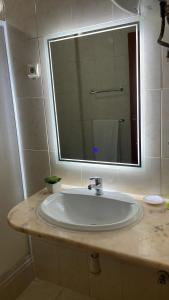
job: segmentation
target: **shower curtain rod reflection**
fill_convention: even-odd
[[[105,93],[114,92],[123,92],[124,90],[124,88],[120,87],[122,88],[119,88],[115,89],[115,88],[103,90],[92,90],[88,93],[93,94]]]
[[[119,119],[119,123],[124,123],[125,121],[125,119]]]

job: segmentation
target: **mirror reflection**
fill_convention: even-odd
[[[137,24],[133,25],[94,32],[86,34],[72,36],[49,40],[49,47],[52,79],[54,100],[56,111],[56,122],[59,150],[59,156],[60,160],[67,160],[116,164],[127,164],[140,165],[139,142],[139,92],[138,63],[139,59],[138,44],[138,32]]]

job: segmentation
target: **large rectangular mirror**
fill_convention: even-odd
[[[121,27],[111,28],[88,32],[78,35],[65,36],[48,40],[53,91],[56,119],[56,126],[58,141],[59,160],[86,162],[108,164],[116,164],[140,166],[140,146],[139,91],[139,51],[138,24],[132,24]]]

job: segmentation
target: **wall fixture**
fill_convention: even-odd
[[[40,65],[38,64],[28,64],[27,67],[27,75],[29,79],[38,79],[40,76]]]
[[[166,18],[169,25],[169,5],[167,2],[167,0],[156,0],[160,2],[161,20],[162,18],[161,25],[161,29],[159,37],[157,41],[160,45],[165,47],[168,48],[167,55],[168,60],[169,58],[169,42],[163,41],[163,36],[164,38],[166,20]],[[127,11],[128,12],[138,14],[140,13],[140,8],[141,0],[132,0],[128,1],[124,0],[111,0],[112,2],[120,8]]]
[[[159,37],[157,41],[160,45],[165,47],[168,48],[167,54],[167,58],[169,58],[169,43],[164,41],[163,42],[163,37],[165,32],[165,28],[166,20],[166,18],[169,25],[169,5],[166,0],[159,0],[160,2],[161,18],[162,19],[161,24],[161,31]]]
[[[169,283],[169,273],[165,271],[161,270],[163,271],[159,271],[158,274],[158,283],[161,285],[165,285]]]
[[[94,252],[95,253],[93,253],[90,255],[89,266],[90,273],[94,274],[97,275],[95,274],[100,274],[101,272],[100,261],[99,254]]]

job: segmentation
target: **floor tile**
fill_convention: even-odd
[[[52,300],[59,299],[58,297],[62,290],[62,288],[61,288],[56,285],[49,282],[38,280],[40,279],[35,279],[28,287],[17,299],[18,300]]]
[[[35,279],[27,288],[16,300],[96,300],[96,299],[71,291],[71,290],[60,287],[58,285],[45,281],[37,279]]]
[[[62,295],[60,295],[55,299],[58,300],[96,300],[93,298],[89,298],[91,297],[85,296],[83,295],[72,291],[67,289],[64,289],[61,294]]]

